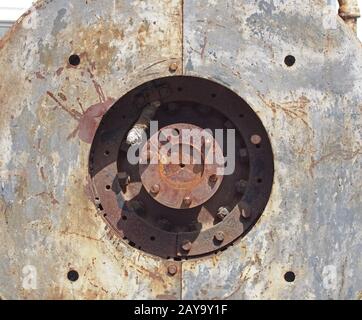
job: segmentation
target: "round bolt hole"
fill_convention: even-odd
[[[257,181],[258,183],[262,183],[262,179],[258,178],[260,179],[257,179]]]
[[[81,60],[79,56],[79,55],[74,54],[70,56],[69,59],[69,64],[73,66],[78,66],[80,64]]]
[[[284,276],[285,281],[290,283],[293,282],[294,282],[296,277],[294,272],[290,271],[288,272],[286,272]]]
[[[110,185],[106,185],[106,190],[110,190],[111,188],[111,186]]]
[[[109,156],[110,155],[110,151],[106,150],[104,153],[105,156]]]
[[[296,58],[294,56],[290,55],[286,56],[284,61],[287,66],[290,67],[294,65],[296,61]]]
[[[214,93],[212,94],[211,95],[212,98],[216,98],[217,95]]]
[[[127,216],[122,216],[122,220],[126,221],[127,220]]]
[[[244,114],[239,114],[239,118],[244,118]]]
[[[67,275],[68,280],[72,282],[76,282],[79,278],[79,276],[78,272],[74,270],[70,270]]]
[[[150,239],[151,241],[155,241],[156,238],[153,236],[151,236]]]
[[[183,90],[183,88],[182,87],[178,87],[177,90],[178,92],[182,92]]]

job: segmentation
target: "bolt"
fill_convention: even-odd
[[[190,206],[192,202],[192,201],[191,197],[187,196],[186,196],[183,201],[186,206]]]
[[[216,174],[214,174],[210,176],[209,181],[212,183],[216,183],[218,180],[218,178]]]
[[[184,242],[182,246],[182,249],[187,252],[188,252],[190,251],[192,247],[192,243],[191,242],[187,240],[187,241]]]
[[[218,209],[217,216],[220,220],[224,220],[229,213],[229,210],[228,209],[224,207],[221,207]]]
[[[152,186],[150,190],[152,194],[157,195],[160,191],[160,186],[157,184],[156,184]]]
[[[247,185],[247,181],[243,180],[239,180],[241,181],[236,182],[235,187],[237,192],[240,193],[244,193],[246,189]]]
[[[218,231],[215,235],[214,237],[216,241],[217,240],[219,242],[223,242],[225,238],[224,233],[222,231]]]
[[[255,145],[259,145],[261,143],[262,139],[259,135],[253,135],[251,138],[251,143]]]
[[[247,219],[251,217],[251,210],[247,208],[243,208],[241,211],[241,214],[243,218]]]
[[[173,62],[169,67],[169,71],[173,73],[177,71],[178,67],[178,64],[175,62]]]
[[[169,265],[168,268],[168,274],[172,276],[176,275],[176,274],[178,270],[177,266],[173,264],[171,265]]]
[[[121,187],[127,186],[129,184],[130,180],[130,176],[125,172],[119,172],[117,175],[118,180]]]

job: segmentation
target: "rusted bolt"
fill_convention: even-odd
[[[189,241],[185,241],[182,246],[182,249],[187,252],[188,252],[190,251],[192,247],[192,243]]]
[[[189,206],[190,206],[192,202],[192,198],[190,196],[186,196],[183,200],[184,205]]]
[[[241,211],[242,217],[246,219],[250,218],[251,216],[251,210],[248,208],[243,208]]]
[[[216,183],[218,179],[217,175],[215,174],[214,174],[210,176],[209,181],[213,183]]]
[[[173,264],[171,265],[169,265],[168,268],[168,274],[172,276],[176,275],[176,274],[178,270],[177,266]]]
[[[172,62],[174,63],[171,63],[169,67],[169,71],[173,73],[177,71],[178,67],[178,64],[176,62]]]
[[[214,237],[216,241],[217,240],[219,242],[223,242],[225,238],[224,233],[222,231],[218,231],[215,235]]]
[[[130,176],[125,172],[121,172],[117,174],[117,176],[120,186],[123,187],[128,185],[130,181]]]
[[[217,213],[217,217],[221,220],[225,219],[228,214],[229,214],[229,210],[227,208],[223,207],[222,207],[220,208],[219,208]]]
[[[262,139],[259,135],[252,135],[251,139],[251,143],[255,145],[259,145],[261,143]]]
[[[152,186],[150,190],[152,194],[157,195],[160,191],[160,186],[157,184],[156,184]]]
[[[236,182],[235,187],[237,192],[240,193],[244,193],[246,189],[247,185],[247,181],[243,180],[239,180],[241,181]]]

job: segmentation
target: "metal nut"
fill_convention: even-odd
[[[182,246],[182,249],[187,252],[191,250],[192,246],[192,243],[189,241],[185,241]]]
[[[216,183],[218,180],[218,178],[216,174],[214,174],[210,176],[209,181],[212,183]]]
[[[168,268],[168,274],[172,276],[176,275],[178,270],[178,269],[176,265],[172,264],[173,265],[169,265]]]
[[[188,196],[186,197],[185,197],[183,201],[184,205],[189,206],[190,206],[192,202],[192,198]]]
[[[217,240],[219,242],[223,242],[225,238],[224,233],[222,231],[218,231],[215,235],[214,237],[216,241]]]
[[[174,63],[171,63],[169,67],[169,71],[173,73],[177,71],[178,67],[178,64],[176,62],[172,62]]]
[[[262,140],[261,136],[257,135],[253,135],[251,138],[251,143],[255,145],[259,145],[260,144]]]
[[[228,214],[230,213],[228,209],[224,207],[220,207],[222,208],[219,208],[217,213],[217,217],[221,220],[225,219]]]
[[[241,210],[241,214],[243,218],[247,219],[251,217],[251,210],[248,208],[244,208]]]
[[[151,193],[155,195],[157,195],[160,191],[160,186],[157,184],[156,184],[152,186],[150,190]]]

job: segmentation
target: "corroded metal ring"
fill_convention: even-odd
[[[223,181],[224,161],[222,150],[211,134],[196,126],[182,123],[178,123],[163,128],[151,137],[147,144],[145,144],[141,152],[140,163],[140,174],[143,185],[147,192],[153,196],[156,201],[170,208],[178,209],[183,208],[193,208],[201,205],[211,198],[217,191]],[[160,142],[160,135],[164,135],[164,140]]]
[[[273,178],[273,158],[268,136],[260,120],[250,107],[237,95],[219,84],[200,78],[174,76],[147,83],[129,92],[116,103],[103,118],[94,139],[90,156],[90,172],[94,186],[96,202],[106,221],[111,227],[115,234],[136,248],[164,258],[181,258],[202,256],[225,248],[247,233],[260,217],[269,199]],[[192,165],[179,167],[185,163],[170,164],[166,161],[170,155],[168,149],[156,143],[159,133],[151,135],[148,142],[140,151],[141,164],[128,162],[128,148],[125,142],[127,134],[142,113],[143,107],[150,103],[155,96],[162,103],[153,119],[158,121],[158,127],[174,130],[190,128],[209,129],[213,132],[218,129],[223,129],[223,140],[226,140],[227,129],[235,131],[235,167],[232,173],[216,174],[217,165]],[[214,145],[217,157],[222,159],[227,156],[224,149],[216,143],[214,137],[206,137],[203,143]],[[204,156],[202,148],[193,143],[188,144],[194,156]],[[146,163],[153,158],[149,153],[156,144],[157,164]],[[165,140],[178,149],[183,146],[177,138]],[[138,103],[142,97],[143,105]]]

